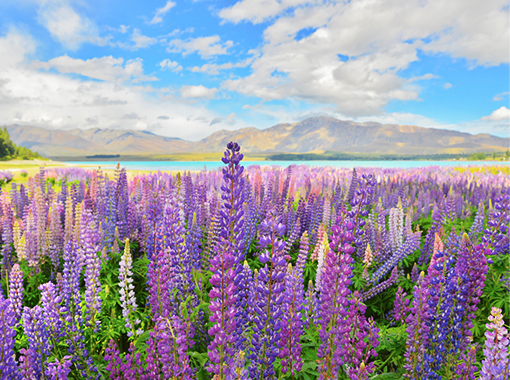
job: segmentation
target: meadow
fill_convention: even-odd
[[[129,173],[121,168],[107,174],[101,171],[67,167],[17,173],[13,183],[8,171],[0,172],[0,179],[5,182],[0,193],[1,262],[0,323],[0,379],[219,379],[509,379],[509,273],[510,173],[508,165],[477,167],[424,167],[409,169],[363,168],[356,170],[295,165],[287,167],[244,166],[240,146],[231,142],[224,153],[222,170],[178,173]]]

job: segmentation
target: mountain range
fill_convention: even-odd
[[[359,123],[344,121],[329,117],[312,117],[296,123],[279,124],[263,130],[251,127],[232,131],[226,130],[218,131],[199,141],[188,141],[177,138],[165,137],[146,131],[107,129],[90,129],[52,130],[31,126],[9,125],[7,129],[13,142],[37,152],[46,157],[65,157],[99,155],[143,155],[211,152],[222,152],[229,141],[237,141],[245,153],[281,153],[286,152],[301,153],[312,152],[319,153],[327,151],[353,153],[402,154],[438,154],[445,153],[456,154],[507,150],[510,145],[510,138],[504,138],[486,134],[473,135],[461,132],[434,128],[426,128],[414,126],[374,123],[376,122]]]

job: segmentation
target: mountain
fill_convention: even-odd
[[[53,157],[80,156],[102,154],[124,154],[141,155],[166,152],[177,153],[189,151],[193,143],[176,138],[164,137],[145,131],[102,129],[97,128],[84,130],[79,129],[65,130],[49,130],[39,127],[11,125],[7,129],[13,141],[19,145],[25,146],[47,157]]]
[[[222,152],[229,141],[237,141],[245,153],[267,153],[290,152],[298,153],[327,151],[353,153],[406,154],[472,153],[507,150],[510,145],[510,138],[503,138],[485,134],[474,135],[450,130],[412,126],[374,123],[357,123],[350,121],[344,121],[329,117],[313,117],[294,124],[279,124],[263,130],[251,127],[233,131],[221,130],[197,142],[161,136],[145,131],[98,129],[48,130],[37,127],[13,125],[6,127],[14,143],[34,150],[47,157],[80,156],[102,154],[138,155],[159,154],[172,154],[190,152]]]
[[[264,130],[259,130],[255,128],[246,128],[235,131],[219,131],[200,141],[197,150],[202,151],[221,151],[228,141],[237,141],[246,152],[294,152],[299,153],[328,151],[358,153],[406,154],[468,153],[509,149],[510,139],[484,134],[473,135],[466,133],[441,129],[389,124],[382,124],[371,122],[362,124],[349,121],[343,121],[329,117],[313,117],[294,124],[280,124]]]

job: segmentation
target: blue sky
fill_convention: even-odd
[[[221,129],[237,129],[247,127],[267,128],[278,123],[299,121],[307,117],[322,115],[362,122],[370,121],[452,129],[472,133],[489,133],[501,136],[510,136],[509,83],[509,8],[506,0],[363,0],[355,1],[287,0],[196,1],[186,0],[139,1],[131,0],[1,0],[0,8],[0,123],[31,125],[54,129],[87,128],[111,128],[149,130],[159,134],[197,140]]]

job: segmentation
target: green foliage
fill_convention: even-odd
[[[4,125],[3,129],[0,129],[0,159],[12,159],[16,158],[26,160],[38,158],[43,158],[37,152],[33,152],[29,149],[25,147],[19,146],[13,143],[10,137],[6,127]]]

